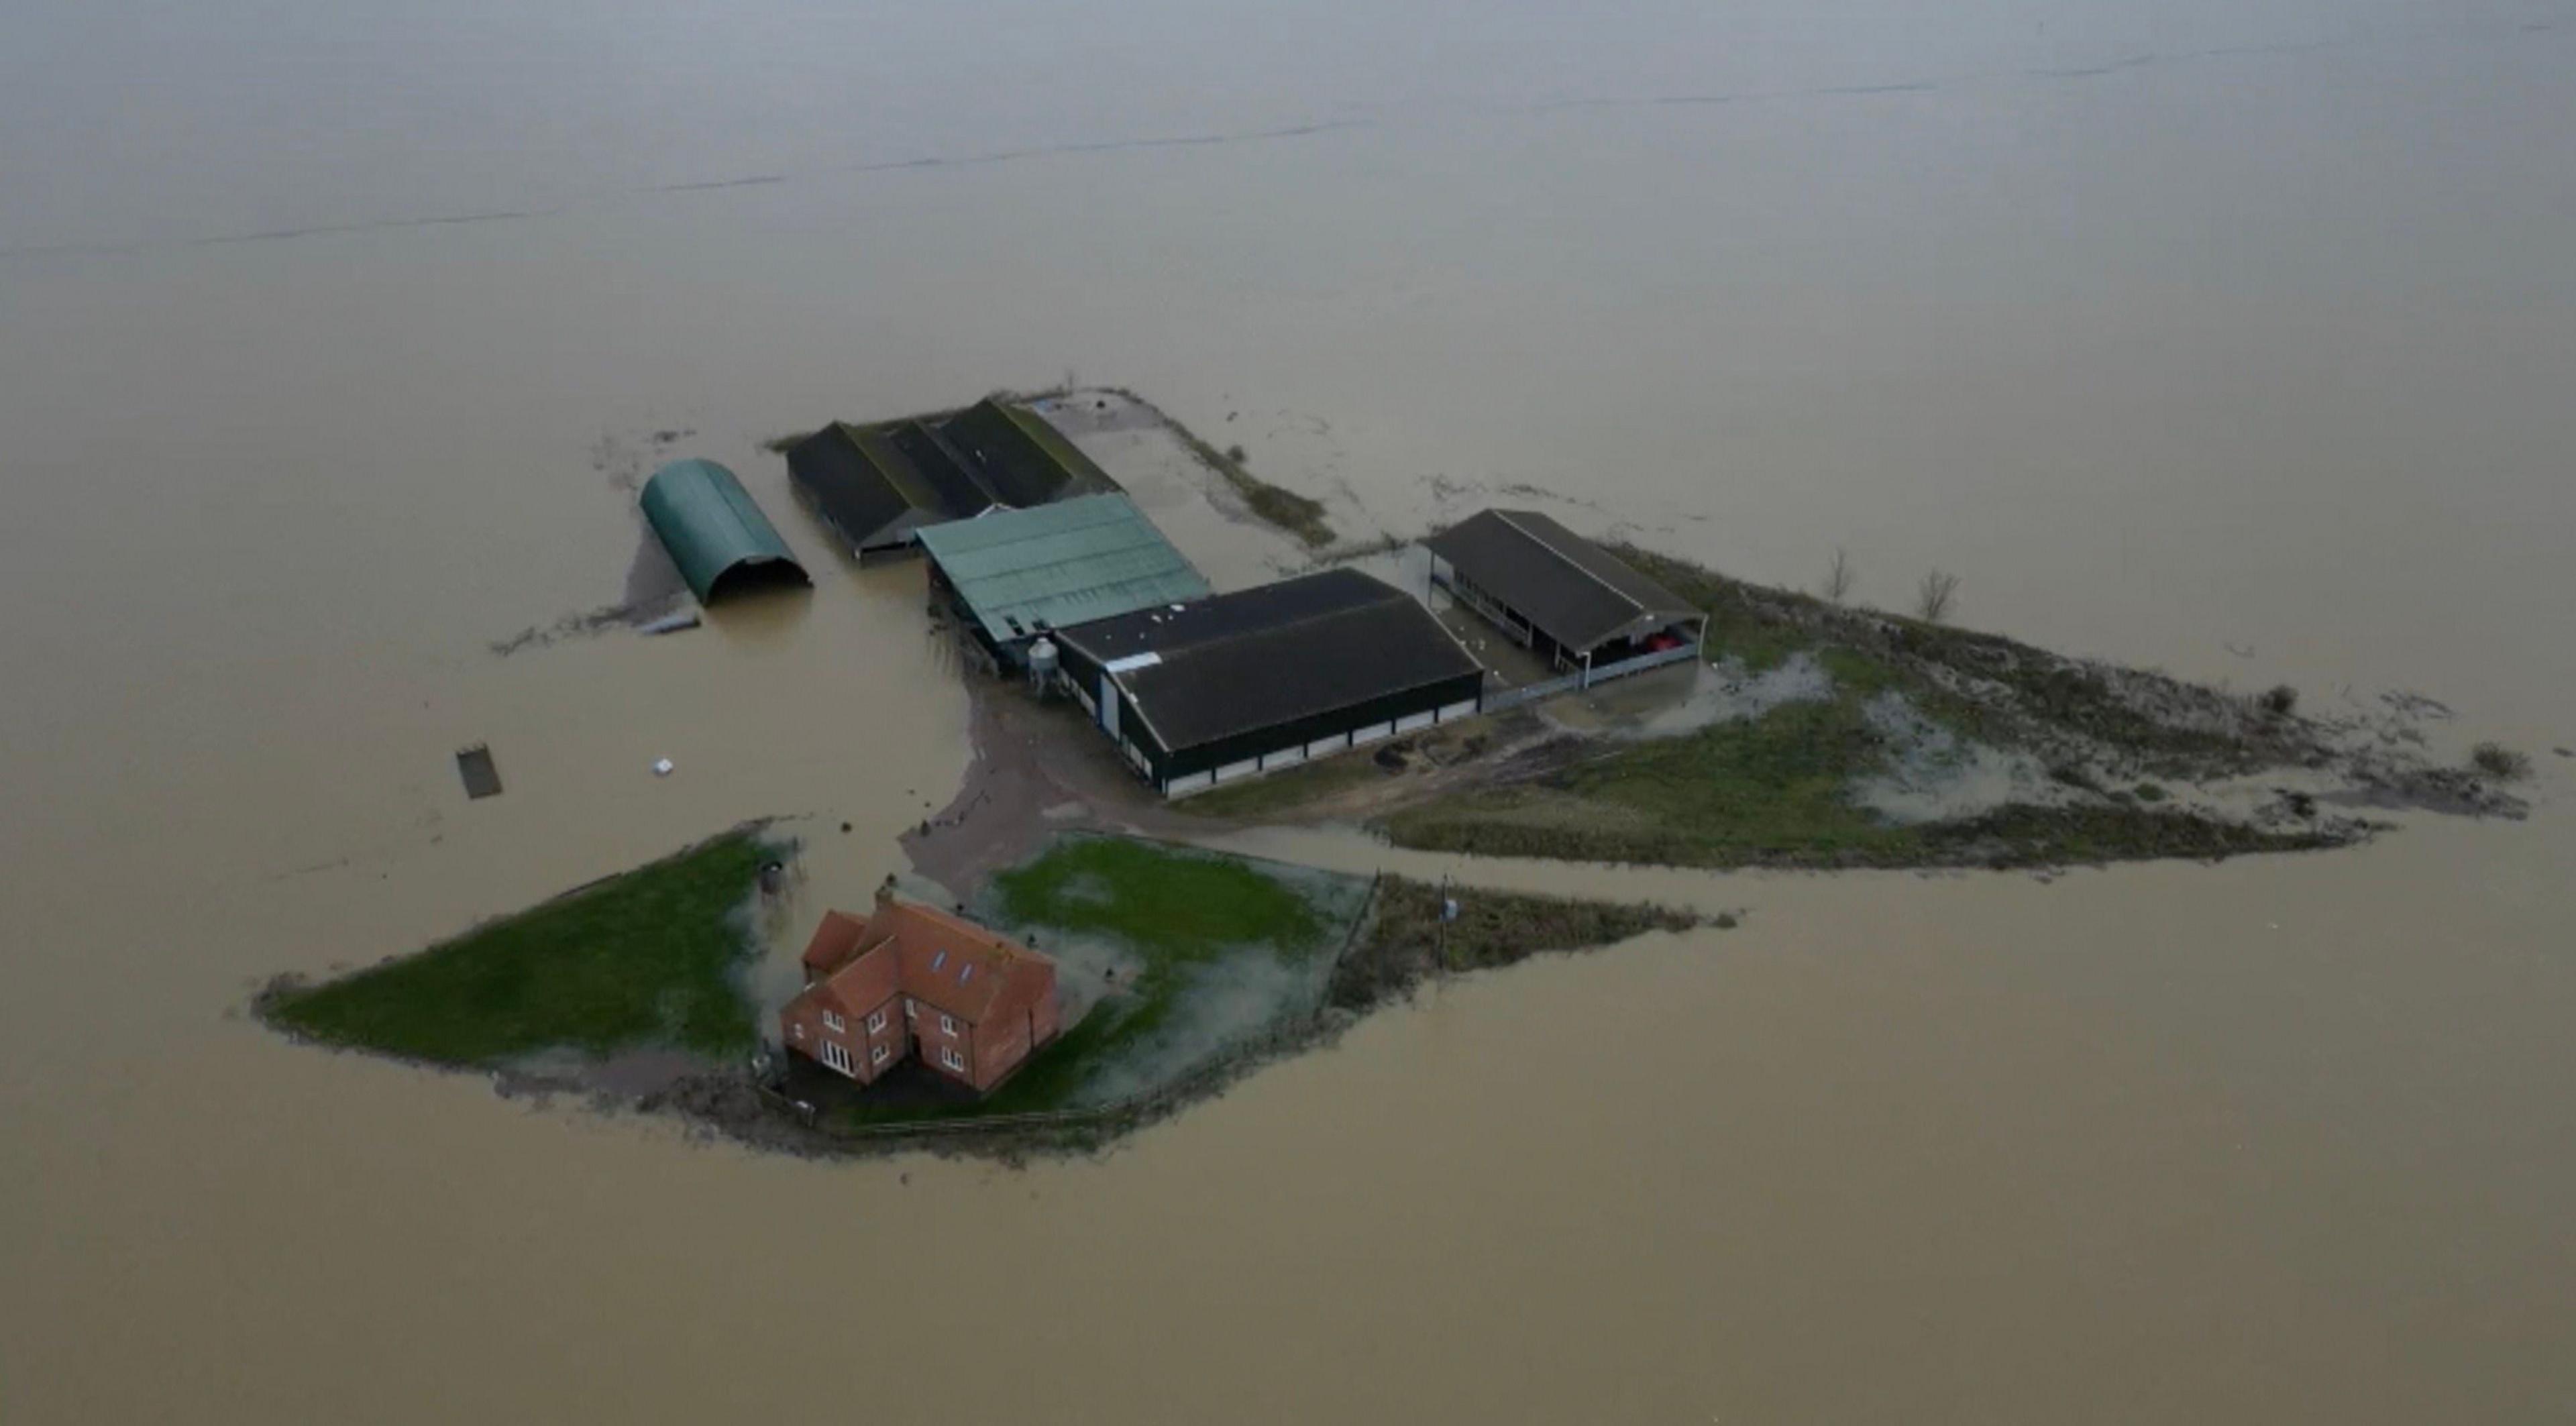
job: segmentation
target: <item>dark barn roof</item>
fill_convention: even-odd
[[[792,446],[786,453],[792,478],[825,520],[856,548],[867,549],[900,542],[912,529],[973,517],[995,506],[1024,509],[1082,495],[1116,492],[1117,484],[1040,416],[990,397],[972,407],[951,414],[858,426],[835,422]]]
[[[1474,584],[1505,603],[1557,642],[1575,650],[1589,649],[1616,636],[1699,615],[1704,612],[1546,515],[1527,511],[1487,510],[1425,541],[1426,546]]]
[[[1417,601],[1365,574],[1343,568],[1166,608],[1133,613],[1060,632],[1056,638],[1107,669],[1165,751],[1177,751],[1482,672],[1480,667]]]
[[[989,397],[943,422],[939,436],[973,467],[983,487],[997,503],[1024,509],[1067,497],[1117,490],[1115,482],[1040,416]]]
[[[949,446],[927,424],[917,421],[902,421],[876,429],[908,466],[930,489],[940,510],[951,519],[970,518],[997,503],[991,491],[978,482]]]
[[[972,516],[991,504],[964,474],[934,465],[925,470],[907,455],[896,432],[886,427],[856,427],[836,422],[790,448],[787,455],[791,478],[825,520],[855,548],[869,548],[894,540],[915,525]]]

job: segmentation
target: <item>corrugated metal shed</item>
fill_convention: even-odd
[[[1006,645],[1032,637],[1041,630],[1065,628],[1160,605],[1203,599],[1209,584],[1125,496],[1104,493],[1021,510],[993,510],[977,518],[923,528],[916,539],[993,644]]]
[[[646,483],[640,498],[642,512],[700,602],[709,602],[734,585],[764,577],[809,581],[777,532],[728,468],[714,462],[692,459],[665,465]]]

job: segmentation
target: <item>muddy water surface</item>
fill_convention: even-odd
[[[1984,4],[1931,12],[1862,1],[1743,7],[1117,7],[735,8],[719,18],[596,6],[20,7],[0,22],[0,814],[9,988],[0,1012],[0,1416],[12,1421],[624,1419],[819,1411],[832,1383],[898,1375],[891,1419],[1304,1420],[2536,1420],[2576,1405],[2576,1041],[2567,788],[2576,522],[2576,283],[2576,14],[2562,4]],[[1936,564],[1963,573],[1963,616],[2025,638],[2253,687],[2292,679],[2316,706],[2415,686],[2461,710],[2441,738],[2499,737],[2541,755],[2528,825],[2417,821],[2374,847],[2328,857],[2031,877],[1706,877],[1487,866],[1468,876],[1745,908],[1745,926],[1449,984],[1095,1163],[806,1165],[691,1144],[670,1128],[496,1099],[484,1083],[286,1046],[240,1016],[262,977],[371,961],[755,815],[792,815],[811,840],[804,905],[859,897],[968,758],[957,671],[920,624],[915,573],[843,569],[757,443],[832,415],[888,415],[1066,375],[1133,386],[1368,535],[1507,497],[1772,580],[1811,581],[1841,543],[1884,603]],[[669,639],[608,632],[495,656],[491,644],[619,599],[636,538],[630,480],[666,452],[732,464],[819,579]],[[488,741],[509,790],[468,804],[451,754]],[[1395,857],[1315,833],[1259,845],[1363,869]]]

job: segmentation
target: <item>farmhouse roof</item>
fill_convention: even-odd
[[[887,897],[866,920],[838,911],[828,912],[804,954],[804,962],[851,1012],[860,1013],[882,1003],[896,989],[935,1009],[971,1023],[980,1021],[1007,992],[1033,989],[1052,970],[1052,961],[1033,949],[959,917],[922,904]]]

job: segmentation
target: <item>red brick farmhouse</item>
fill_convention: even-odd
[[[862,1084],[872,1083],[915,1051],[926,1066],[979,1092],[990,1091],[1059,1032],[1055,965],[1048,957],[978,925],[880,890],[873,914],[864,919],[837,910],[827,913],[802,956],[806,985],[780,1012],[785,1046]]]

